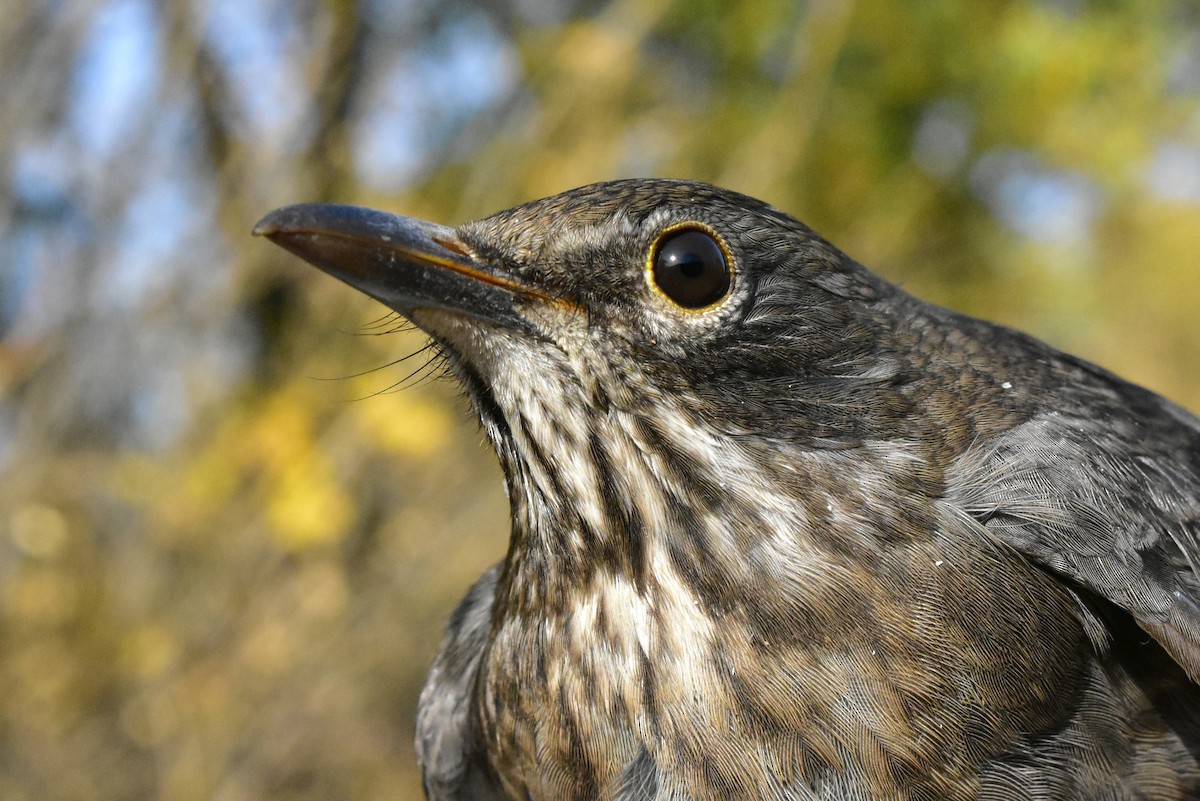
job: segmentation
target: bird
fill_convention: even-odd
[[[415,750],[431,801],[667,801],[1200,800],[1200,421],[1183,407],[1025,334],[925,302],[872,273],[801,222],[765,202],[698,182],[630,178],[586,186],[452,227],[355,206],[304,203],[269,212],[253,231],[379,301],[427,333],[466,392],[503,469],[512,522],[508,553],[476,582],[452,616],[419,701]]]

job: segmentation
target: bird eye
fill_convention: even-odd
[[[681,228],[666,233],[657,241],[651,255],[650,270],[652,281],[660,293],[684,309],[700,309],[711,305],[724,298],[729,291],[732,279],[724,248],[711,234],[704,230],[693,228]]]

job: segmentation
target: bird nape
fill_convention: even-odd
[[[872,274],[799,222],[761,202],[700,183],[628,179],[585,187],[452,228],[349,206],[299,205],[269,213],[255,231],[392,308],[430,334],[465,387],[503,466],[513,516],[506,558],[478,581],[453,616],[419,704],[417,749],[429,798],[562,800],[871,799],[1200,799],[1200,420],[1161,397],[1025,335],[919,301]]]

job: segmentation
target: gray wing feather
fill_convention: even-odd
[[[1127,610],[1197,682],[1200,677],[1200,422],[1180,408],[1154,397],[1158,413],[1145,416],[1115,415],[1084,418],[1057,411],[1046,412],[963,454],[947,473],[947,500],[984,524],[992,535],[1053,572],[1063,575]],[[1133,398],[1144,405],[1149,393]]]
[[[491,618],[491,610],[499,570],[495,566],[478,580],[452,616],[439,653],[423,688],[418,705],[416,748],[427,797],[432,801],[500,801],[503,797],[496,787],[487,766],[483,744],[471,713],[471,701],[480,661],[486,647]]]

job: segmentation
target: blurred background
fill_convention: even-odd
[[[861,261],[924,297],[1030,331],[1200,409],[1200,9],[1193,0],[808,0],[611,0],[31,0],[0,14],[0,799],[417,799],[421,793],[410,738],[416,697],[449,611],[473,578],[504,553],[508,523],[498,467],[453,384],[431,378],[420,334],[396,330],[380,306],[248,234],[253,222],[274,206],[311,199],[368,204],[452,224],[594,180],[653,175],[702,179],[762,198],[800,217]]]

